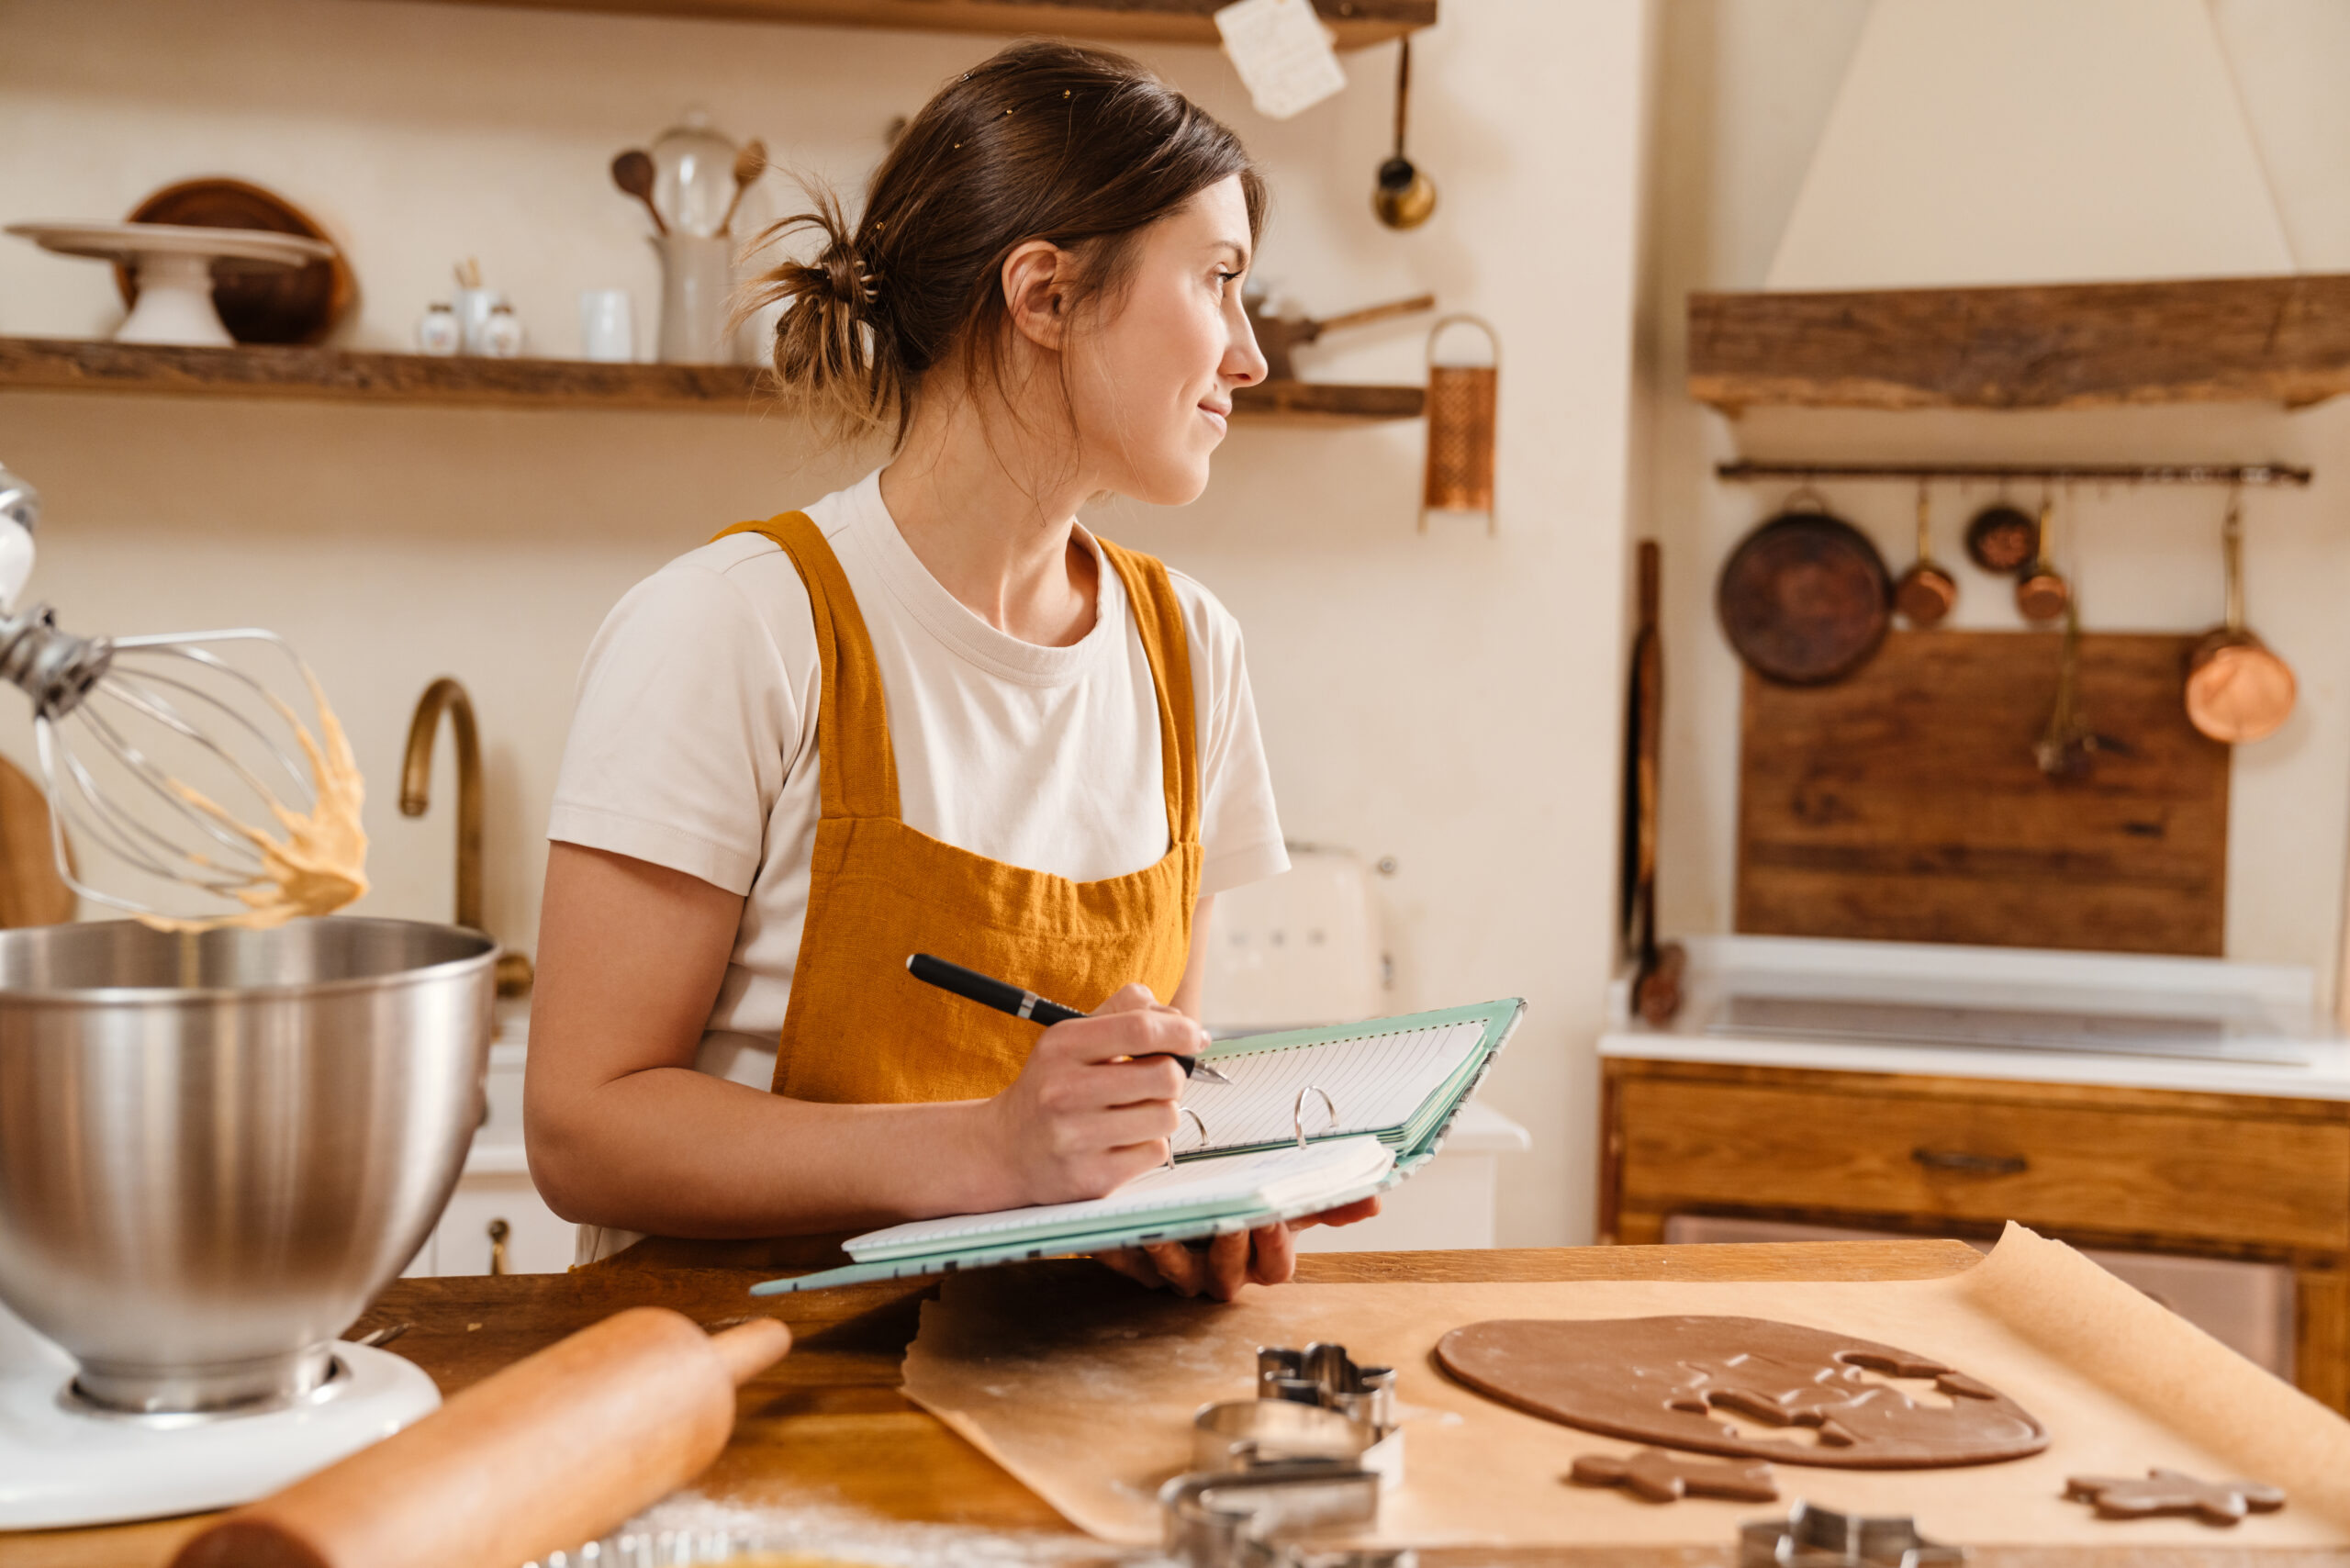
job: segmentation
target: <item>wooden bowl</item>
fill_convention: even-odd
[[[355,277],[338,247],[334,256],[297,268],[218,273],[214,285],[213,301],[230,335],[240,343],[315,343],[320,342],[356,300]],[[128,220],[198,227],[254,230],[298,235],[333,244],[333,241],[314,219],[270,190],[231,178],[207,178],[175,184],[152,193],[134,208]],[[129,268],[117,266],[118,286],[126,305],[135,304],[138,287]]]

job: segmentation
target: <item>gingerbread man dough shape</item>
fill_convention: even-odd
[[[2273,1486],[2244,1481],[2210,1483],[2174,1470],[2154,1468],[2145,1478],[2076,1477],[2067,1479],[2065,1497],[2094,1504],[2099,1518],[2121,1519],[2167,1515],[2194,1515],[2210,1524],[2232,1526],[2251,1512],[2273,1512],[2285,1506],[2286,1494]]]
[[[1688,1316],[1613,1319],[1510,1320],[1471,1324],[1445,1335],[1435,1352],[1444,1370],[1473,1389],[1550,1420],[1635,1442],[1721,1455],[1835,1468],[1909,1469],[1991,1462],[2024,1457],[2046,1447],[2047,1432],[2030,1414],[1996,1390],[1937,1361],[1855,1337],[1772,1320],[1736,1316]],[[1896,1379],[1931,1382],[1933,1393],[1904,1388]]]
[[[1673,1502],[1686,1496],[1751,1502],[1775,1501],[1779,1494],[1768,1463],[1707,1462],[1672,1455],[1655,1449],[1643,1449],[1628,1456],[1594,1454],[1578,1456],[1573,1460],[1569,1477],[1580,1485],[1618,1486],[1651,1502]]]

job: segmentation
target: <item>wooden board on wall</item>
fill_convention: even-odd
[[[1906,632],[1890,634],[1872,662],[1839,684],[1807,689],[1777,686],[1747,673],[1742,711],[1736,929],[1742,933],[2218,956],[2222,951],[2230,751],[2188,725],[2180,696],[2191,636],[2085,633],[2081,638],[2080,707],[2103,743],[2087,778],[2057,781],[2042,774],[2031,756],[2056,694],[2062,637],[2054,633]]]

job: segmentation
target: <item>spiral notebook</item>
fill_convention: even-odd
[[[1100,1199],[909,1222],[849,1239],[849,1266],[755,1285],[754,1294],[783,1294],[1227,1233],[1338,1207],[1399,1184],[1436,1153],[1449,1125],[1523,1015],[1523,1001],[1507,999],[1474,1006],[1217,1041],[1204,1053],[1232,1081],[1225,1086],[1192,1080],[1184,1093],[1173,1162]]]

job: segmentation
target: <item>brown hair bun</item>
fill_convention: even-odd
[[[771,366],[784,394],[839,440],[878,427],[901,440],[926,375],[944,362],[998,378],[1008,319],[998,275],[1015,247],[1040,237],[1082,255],[1086,263],[1068,299],[1073,312],[1110,297],[1129,275],[1137,236],[1226,177],[1241,179],[1252,236],[1262,225],[1264,183],[1234,133],[1137,62],[1115,53],[1055,41],[1024,41],[1008,47],[941,89],[912,120],[873,176],[864,213],[854,226],[829,188],[805,180],[811,206],[769,228],[759,245],[807,230],[821,239],[811,260],[786,259],[755,280],[744,310],[786,302],[775,330]]]

